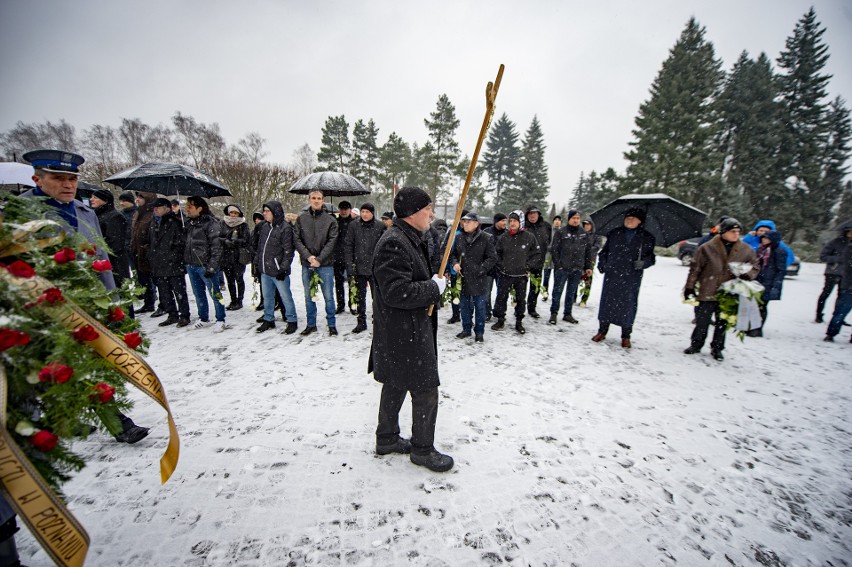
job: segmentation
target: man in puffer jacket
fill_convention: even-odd
[[[344,244],[344,257],[348,272],[354,278],[357,289],[357,314],[358,322],[352,332],[356,334],[367,330],[367,319],[366,312],[368,283],[372,275],[372,268],[374,252],[378,241],[386,229],[383,224],[375,218],[375,207],[370,203],[363,203],[360,208],[361,212],[360,218],[355,220],[349,225]]]
[[[552,234],[552,229],[550,224],[543,220],[540,210],[534,206],[527,207],[525,226],[525,231],[535,237],[540,251],[539,258],[530,266],[529,273],[541,282],[546,252],[550,249]],[[537,311],[537,303],[539,292],[535,285],[530,285],[526,308],[530,316],[536,319],[540,317]]]
[[[219,271],[221,266],[222,244],[220,239],[221,229],[221,222],[213,216],[205,199],[195,196],[187,197],[186,208],[188,219],[185,229],[186,235],[184,253],[184,260],[196,303],[199,319],[194,326],[195,330],[209,325],[209,308],[207,298],[207,291],[213,300],[216,320],[213,332],[221,332],[231,327],[225,322],[225,311],[219,281]]]
[[[334,254],[338,233],[338,222],[323,206],[323,192],[314,189],[309,195],[309,209],[298,216],[295,228],[295,247],[301,257],[303,286],[305,296],[307,325],[300,335],[306,336],[317,331],[317,308],[310,290],[310,283],[313,275],[317,274],[320,280],[320,288],[324,299],[329,336],[337,336],[334,282]]]
[[[497,239],[496,247],[499,274],[497,295],[494,306],[493,313],[497,318],[497,322],[491,326],[492,330],[498,331],[504,328],[507,306],[510,290],[514,290],[515,300],[516,331],[522,334],[526,333],[522,321],[524,317],[528,275],[534,265],[541,265],[542,254],[535,237],[524,230],[524,213],[520,210],[511,212],[508,218],[508,230]]]
[[[293,231],[292,225],[286,221],[285,211],[279,201],[272,200],[263,205],[264,223],[260,224],[255,262],[260,272],[260,279],[263,298],[263,306],[264,312],[263,321],[256,331],[261,333],[275,327],[274,317],[276,289],[282,300],[288,324],[283,334],[293,334],[297,328],[297,314],[290,287],[291,264],[294,256]]]
[[[553,267],[555,271],[551,310],[549,324],[556,325],[560,301],[564,289],[566,294],[564,308],[563,321],[575,324],[579,322],[573,317],[572,310],[578,287],[582,278],[591,276],[594,257],[593,252],[593,237],[580,226],[581,218],[580,212],[576,210],[569,210],[567,216],[567,221],[565,226],[556,231],[551,248]]]

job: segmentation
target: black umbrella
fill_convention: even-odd
[[[700,210],[661,193],[655,194],[634,194],[622,196],[589,215],[595,225],[595,232],[604,235],[623,224],[624,213],[631,209],[639,209],[645,212],[643,227],[655,237],[657,246],[667,247],[689,238],[702,235],[702,231],[707,214]]]
[[[313,173],[301,178],[288,189],[290,193],[306,195],[315,190],[321,190],[325,196],[332,197],[355,196],[369,194],[371,191],[355,178],[349,175],[337,172],[328,171]]]
[[[95,191],[103,188],[97,185],[90,183],[82,181],[78,181],[77,191],[76,195],[78,199],[86,198],[90,198]]]
[[[161,162],[152,162],[135,166],[120,172],[104,180],[127,190],[140,191],[165,195],[198,196],[208,198],[227,196],[231,196],[230,191],[218,180],[194,168],[180,164]]]

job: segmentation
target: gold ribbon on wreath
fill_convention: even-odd
[[[155,401],[166,411],[170,435],[168,445],[160,461],[161,482],[165,484],[175,470],[179,457],[179,437],[163,387],[155,372],[139,354],[128,346],[101,323],[72,302],[66,298],[62,303],[44,309],[52,318],[72,331],[89,324],[100,334],[97,339],[85,342],[93,351],[108,362],[132,384]],[[27,278],[20,278],[13,276],[6,270],[0,270],[0,276],[26,293],[34,301],[47,289],[53,287],[49,281],[38,276]]]
[[[7,388],[7,377],[5,367],[0,363],[0,479],[2,487],[7,494],[7,501],[27,525],[34,536],[41,544],[43,548],[59,566],[77,567],[83,565],[90,542],[88,534],[51,489],[17,446],[6,428]]]

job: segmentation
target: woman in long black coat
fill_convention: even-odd
[[[762,323],[761,328],[749,330],[747,334],[752,337],[762,337],[768,310],[768,302],[772,300],[780,300],[783,283],[786,274],[787,260],[787,252],[780,245],[782,239],[780,233],[776,231],[771,231],[762,235],[761,243],[756,252],[760,268],[757,281],[765,287],[762,296],[763,303],[759,306]]]
[[[250,260],[251,244],[251,235],[241,208],[235,204],[231,204],[224,207],[225,216],[223,220],[221,237],[223,246],[222,253],[222,268],[227,284],[231,301],[225,310],[237,310],[242,308],[245,292],[245,286],[244,275],[247,264],[240,261],[241,254]]]
[[[604,274],[603,285],[598,316],[599,322],[599,332],[591,339],[597,343],[604,340],[611,324],[621,326],[622,347],[631,348],[630,339],[638,305],[638,297],[644,270],[655,264],[654,252],[655,238],[640,225],[644,222],[644,211],[634,209],[625,213],[624,225],[611,231],[598,257],[598,270]]]

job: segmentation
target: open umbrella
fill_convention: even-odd
[[[306,195],[315,190],[321,190],[325,196],[332,197],[355,196],[369,194],[371,191],[355,178],[349,175],[337,172],[328,171],[310,174],[296,181],[288,190],[290,193]]]
[[[230,192],[222,183],[211,176],[191,167],[181,164],[162,162],[151,162],[132,167],[111,176],[103,181],[119,186],[126,190],[140,191],[166,195],[198,196],[208,198],[224,196],[231,196]]]
[[[13,162],[2,162],[0,165],[0,185],[23,185],[31,187],[35,187],[35,182],[31,179],[35,172],[31,165]]]
[[[77,193],[76,195],[78,199],[88,198],[92,196],[95,191],[103,188],[97,185],[90,183],[82,181],[78,181]]]
[[[589,215],[595,225],[596,232],[604,235],[614,229],[623,225],[624,213],[631,209],[639,209],[645,212],[645,219],[643,227],[655,237],[657,246],[667,247],[686,239],[702,235],[702,231],[707,214],[703,211],[660,193],[654,194],[633,194],[622,196]]]

